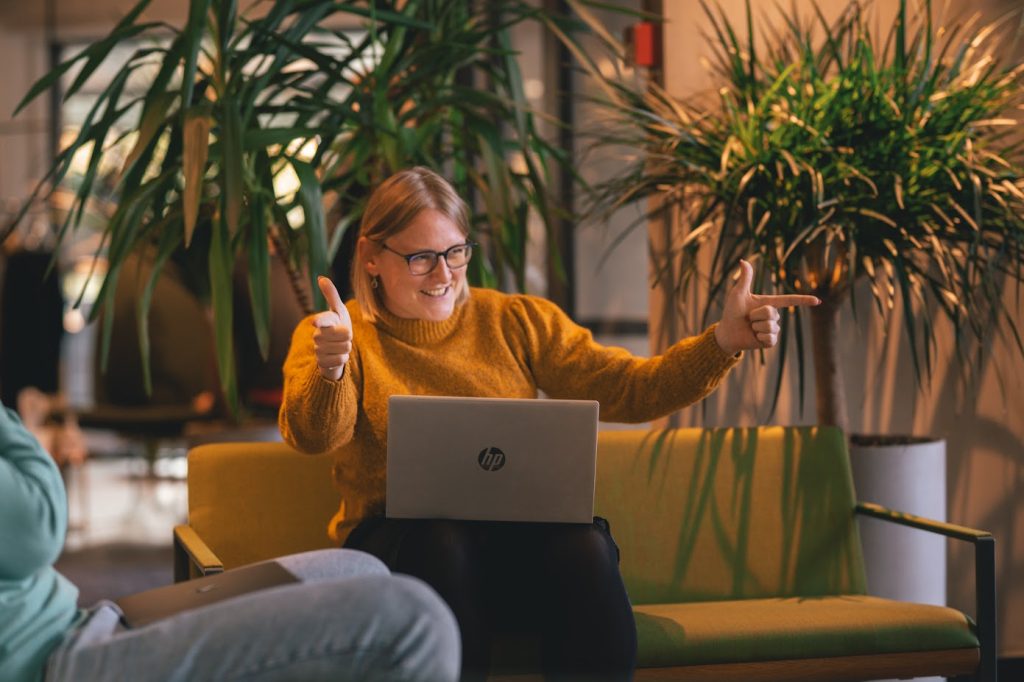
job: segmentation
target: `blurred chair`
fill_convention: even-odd
[[[152,379],[152,392],[147,394],[144,383],[142,359],[138,337],[137,305],[154,266],[149,258],[132,256],[124,263],[114,296],[112,328],[106,371],[96,375],[96,403],[104,406],[190,408],[195,411],[208,411],[214,405],[202,396],[214,397],[218,388],[212,325],[207,309],[188,285],[183,270],[172,261],[164,266],[155,286],[147,319],[149,339],[149,361]],[[101,361],[101,344],[97,343],[97,368]],[[197,398],[206,403],[197,406]],[[102,311],[101,322],[108,311]]]
[[[164,266],[154,290],[148,317],[148,323],[152,393],[147,395],[144,384],[142,359],[138,337],[137,303],[152,271],[153,264],[151,258],[134,255],[126,259],[114,296],[112,330],[106,370],[101,370],[102,343],[97,342],[94,381],[94,405],[80,412],[79,419],[82,428],[107,429],[142,445],[151,470],[161,444],[171,441],[184,442],[186,426],[192,421],[211,419],[221,414],[212,327],[206,309],[186,283],[183,271],[172,260]]]
[[[762,427],[747,429],[683,429],[672,431],[607,431],[599,436],[595,513],[608,519],[621,552],[621,571],[635,612],[639,638],[637,679],[738,680],[852,680],[939,675],[995,680],[994,543],[987,533],[900,514],[855,501],[844,434],[835,429]],[[175,574],[179,580],[293,552],[329,546],[325,525],[337,509],[340,497],[331,484],[331,456],[305,456],[282,444],[222,443],[198,447],[189,452],[189,523],[175,528]],[[956,609],[880,599],[867,595],[862,554],[855,521],[856,514],[867,514],[973,543],[976,549],[977,625]],[[529,642],[499,642],[494,659],[503,670],[520,673],[538,659]]]

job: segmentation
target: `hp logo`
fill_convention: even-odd
[[[482,449],[478,456],[479,465],[486,471],[496,471],[501,469],[504,465],[506,461],[506,455],[498,448],[493,446]]]

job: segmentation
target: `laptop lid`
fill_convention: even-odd
[[[390,518],[440,518],[479,520],[592,523],[599,405],[596,401],[408,396],[392,396],[389,401],[386,495],[386,515]]]
[[[197,608],[240,595],[283,585],[299,582],[298,578],[278,563],[271,561],[255,564],[126,596],[115,600],[123,612],[122,618],[129,627],[139,627],[181,612]]]

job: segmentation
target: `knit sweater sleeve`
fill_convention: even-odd
[[[558,306],[544,299],[519,295],[510,307],[523,341],[523,348],[538,387],[553,398],[598,400],[601,421],[637,423],[658,418],[701,400],[713,391],[739,358],[725,353],[716,343],[713,325],[698,336],[682,339],[660,355],[652,358],[638,358],[622,348],[602,346],[595,341],[589,331],[575,324]]]
[[[355,344],[340,381],[333,381],[323,378],[318,369],[314,350],[313,335],[315,329],[311,315],[300,322],[293,333],[291,345],[283,367],[284,385],[282,403],[279,414],[279,427],[285,441],[298,450],[311,454],[317,454],[335,450],[351,441],[355,427],[361,383],[358,353]]]

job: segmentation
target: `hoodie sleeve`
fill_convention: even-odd
[[[26,577],[55,561],[62,548],[67,528],[67,500],[64,485],[58,469],[52,458],[23,425],[14,411],[0,405],[0,549],[0,579],[18,580]]]

